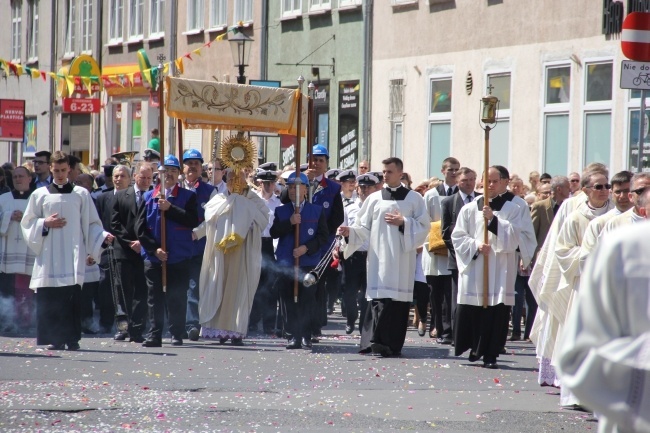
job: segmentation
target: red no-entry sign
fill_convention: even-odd
[[[623,29],[621,39],[621,45],[623,53],[626,57],[632,60],[644,62],[650,61],[650,13],[633,12],[626,17],[623,23]]]

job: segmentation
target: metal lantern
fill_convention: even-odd
[[[496,123],[499,100],[496,96],[489,94],[489,95],[482,97],[482,110],[481,121],[486,124],[492,124]]]
[[[231,47],[232,57],[236,67],[240,70],[237,79],[238,84],[246,84],[246,78],[244,74],[246,65],[248,66],[251,49],[251,45],[254,40],[242,32],[244,31],[241,27],[238,32],[232,37],[227,38]]]

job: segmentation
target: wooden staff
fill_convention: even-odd
[[[163,78],[163,66],[162,62],[165,60],[165,56],[161,54],[158,57],[159,62],[158,79],[159,119],[160,156],[161,164],[161,169],[159,169],[160,191],[160,198],[164,200],[165,198],[165,176],[164,155],[165,151],[164,130],[164,101]],[[161,249],[166,253],[166,222],[165,211],[160,210],[161,220]],[[167,265],[166,261],[162,261],[161,267],[163,292],[167,292]]]
[[[300,208],[301,196],[300,191],[301,179],[300,174],[301,146],[302,112],[302,86],[304,82],[304,78],[302,75],[297,78],[298,83],[297,94],[298,99],[297,108],[296,146],[295,159],[295,177],[294,181],[295,189],[295,193],[294,214],[300,214]],[[294,287],[293,291],[294,297],[294,302],[298,303],[298,298],[300,275],[300,267],[299,269],[300,258],[296,257],[294,260]],[[300,246],[300,224],[296,224],[294,231],[294,250]]]
[[[489,206],[488,191],[488,181],[489,159],[489,132],[491,129],[489,125],[486,125],[484,132],[484,155],[485,153],[484,161],[483,188],[484,206]],[[489,288],[489,255],[483,255],[483,308],[488,308]],[[489,236],[488,225],[489,221],[485,218],[484,222],[483,243],[488,245],[489,241]]]

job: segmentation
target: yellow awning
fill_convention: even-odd
[[[102,69],[102,81],[104,88],[109,96],[145,96],[149,95],[149,88],[145,86],[145,83],[142,78],[138,64],[109,65],[105,65]]]

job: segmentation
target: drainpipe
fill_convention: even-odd
[[[371,126],[371,103],[372,69],[372,39],[373,29],[372,24],[373,4],[373,0],[366,0],[363,5],[364,46],[363,47],[363,75],[362,98],[363,109],[362,124],[362,132],[361,155],[359,160],[370,160]]]
[[[50,123],[49,134],[49,143],[48,150],[53,153],[54,150],[54,141],[56,122],[58,115],[54,110],[56,98],[56,80],[50,80],[50,87],[49,110],[50,117],[49,118]],[[58,16],[57,4],[57,0],[51,0],[51,29],[53,36],[51,39],[50,60],[51,69],[56,73],[56,42],[58,37],[57,14]]]
[[[170,16],[170,28],[169,37],[165,39],[169,41],[169,54],[168,59],[170,62],[170,75],[175,76],[176,74],[176,66],[174,61],[177,57],[177,41],[176,37],[178,25],[178,0],[171,0]],[[167,149],[173,154],[176,149],[177,132],[176,131],[176,119],[169,118],[171,119],[167,119],[168,127],[168,132],[167,139],[168,145]],[[159,115],[164,116],[165,112],[161,112]],[[179,160],[182,159],[182,155],[178,155]],[[162,105],[163,101],[158,102]],[[163,147],[166,144],[162,143]]]
[[[96,160],[98,160],[96,166],[99,166],[99,161],[101,150],[101,113],[92,116],[93,139],[94,143],[91,147],[91,152],[89,156],[89,162],[91,163]],[[100,84],[101,82],[101,71],[103,67],[102,57],[103,25],[103,2],[100,1],[100,7],[98,8],[97,21],[97,29],[95,39],[95,58],[100,69]],[[108,109],[104,109],[104,116],[107,116]]]
[[[262,5],[261,31],[260,52],[260,80],[266,80],[268,75],[268,2],[263,0]]]

